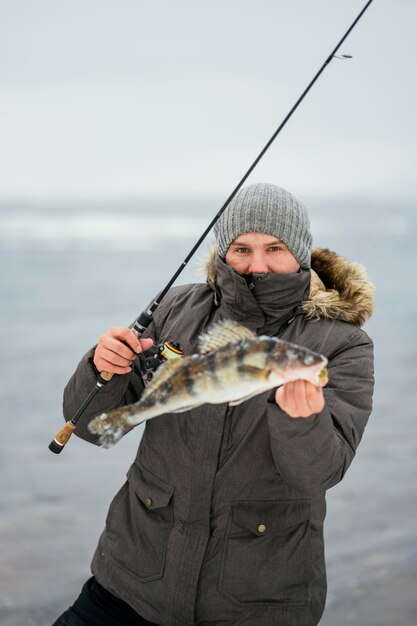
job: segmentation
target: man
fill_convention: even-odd
[[[77,427],[76,434],[96,444],[86,425],[99,412],[138,400],[144,387],[134,356],[154,343],[177,339],[187,355],[196,351],[198,336],[215,322],[231,318],[260,334],[276,336],[324,354],[329,360],[329,382],[324,388],[299,380],[253,398],[237,406],[205,405],[182,414],[160,416],[148,422],[127,481],[113,500],[92,564],[93,578],[87,582],[75,603],[54,625],[113,626],[117,624],[156,624],[160,626],[312,626],[318,624],[324,607],[326,590],[323,539],[326,489],[340,482],[353,458],[371,411],[373,384],[373,354],[371,341],[360,326],[372,312],[374,291],[360,267],[327,250],[311,250],[312,239],[306,209],[293,195],[274,185],[256,183],[239,191],[215,226],[217,246],[207,265],[207,283],[172,288],[155,313],[154,321],[140,341],[129,329],[111,328],[81,362],[65,390],[65,416],[70,419],[88,389],[94,384],[97,369],[120,373],[99,394]]]

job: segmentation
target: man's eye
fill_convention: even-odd
[[[234,250],[237,252],[240,253],[246,253],[248,252],[248,248],[241,247]]]
[[[274,252],[282,250],[283,249],[279,246],[271,246],[270,249],[270,251]]]

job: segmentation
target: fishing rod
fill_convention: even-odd
[[[222,206],[191,250],[172,277],[148,310],[142,312],[130,327],[139,339],[151,323],[153,318],[153,314],[169,290],[220,217],[236,194],[277,137],[320,76],[333,58],[344,59],[353,58],[349,55],[336,56],[336,53],[374,0],[369,0],[330,54],[281,123]],[[61,452],[74,431],[79,419],[99,391],[104,386],[112,379],[114,374],[110,372],[102,371],[98,377],[95,386],[86,398],[72,419],[68,421],[49,444],[49,449],[57,455]],[[166,346],[158,347],[162,353]],[[173,357],[179,356],[174,352]],[[169,355],[163,358],[170,358]]]

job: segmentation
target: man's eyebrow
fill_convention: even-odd
[[[241,246],[245,246],[250,247],[251,244],[245,241],[246,240],[240,240],[239,238],[234,241],[233,241],[231,245]],[[264,245],[265,247],[270,246],[276,244],[285,245],[281,240],[277,239],[271,239],[271,240],[265,243]]]

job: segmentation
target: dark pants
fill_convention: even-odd
[[[52,626],[159,626],[143,619],[127,604],[106,590],[92,577],[85,583],[79,596],[73,605],[59,617]]]

